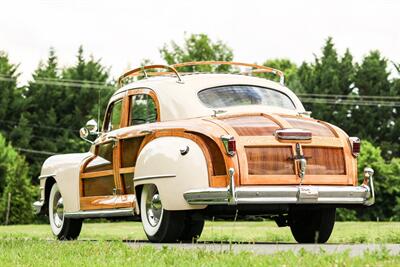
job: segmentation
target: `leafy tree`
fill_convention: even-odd
[[[28,166],[23,157],[22,157],[8,144],[6,144],[5,138],[0,134],[0,223],[4,223],[6,219],[6,215],[8,207],[9,195],[11,196],[9,218],[9,224],[23,224],[32,222],[33,216],[32,203],[34,194],[34,190],[31,184],[28,174]]]
[[[285,85],[292,90],[297,93],[301,93],[302,91],[302,87],[300,81],[298,77],[298,68],[296,64],[288,59],[271,59],[266,61],[262,64],[265,66],[274,68],[280,70],[284,72],[285,80]],[[272,79],[276,81],[279,81],[279,77],[275,75],[262,75],[270,79]]]
[[[185,39],[183,46],[179,46],[175,41],[171,41],[169,45],[165,44],[160,51],[162,57],[168,64],[172,64],[193,61],[231,61],[233,58],[233,54],[232,49],[227,46],[226,44],[219,40],[215,42],[210,39],[206,34],[192,34]],[[183,67],[178,70],[190,72],[199,71],[203,72],[222,71],[228,71],[231,69],[228,65],[214,66],[205,65],[207,66]]]
[[[394,158],[388,163],[383,159],[381,149],[378,147],[374,147],[369,141],[363,141],[362,146],[361,153],[358,160],[358,172],[359,182],[361,183],[363,179],[363,171],[364,167],[368,166],[373,168],[375,172],[374,175],[376,198],[376,202],[374,206],[368,209],[358,211],[358,218],[365,220],[384,220],[399,219],[399,215],[395,211],[400,209],[400,203],[399,199],[400,191],[400,158]]]

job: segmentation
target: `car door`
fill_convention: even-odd
[[[125,115],[124,114],[124,107],[125,103],[124,94],[113,96],[107,109],[103,131],[91,149],[95,154],[85,162],[81,168],[80,181],[80,210],[86,210],[109,209],[115,208],[132,207],[132,200],[126,202],[126,198],[121,199],[120,195],[123,190],[119,175],[120,159],[119,155],[120,143],[115,136],[115,131],[124,126]]]
[[[131,128],[130,133],[135,133],[133,136],[119,140],[120,150],[120,165],[119,172],[122,189],[120,193],[121,195],[126,197],[132,194],[135,194],[133,181],[136,162],[140,148],[147,134],[152,133],[148,129],[150,124],[160,120],[159,107],[157,98],[154,92],[149,89],[136,89],[128,92],[127,97],[126,95],[127,107],[126,126]]]

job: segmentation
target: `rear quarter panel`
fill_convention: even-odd
[[[193,141],[189,139],[181,137],[160,137],[145,145],[138,157],[135,170],[134,180],[135,188],[141,185],[150,184],[154,184],[157,186],[164,209],[169,210],[180,210],[201,209],[207,206],[195,206],[189,205],[183,197],[183,193],[191,189],[200,188],[206,188],[209,186],[208,179],[208,172],[206,159],[201,148]],[[189,152],[185,155],[180,154],[180,149],[184,149],[189,146]]]

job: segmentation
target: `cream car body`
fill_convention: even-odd
[[[112,217],[133,217],[141,220],[149,240],[156,242],[171,242],[196,239],[201,234],[206,216],[225,216],[235,218],[239,215],[274,215],[278,225],[291,227],[294,236],[298,242],[313,242],[315,233],[321,233],[317,241],[326,243],[333,228],[336,207],[369,206],[374,203],[374,192],[372,179],[373,169],[366,169],[363,183],[358,186],[357,171],[357,161],[360,139],[348,137],[344,131],[328,123],[312,119],[296,95],[281,83],[261,78],[238,74],[185,74],[182,78],[173,66],[154,65],[136,69],[125,74],[122,78],[161,67],[171,70],[170,73],[129,83],[116,91],[110,99],[101,131],[97,132],[97,122],[91,121],[79,132],[86,141],[90,132],[97,135],[88,153],[52,156],[44,162],[40,177],[41,199],[33,204],[39,213],[49,214],[53,232],[60,239],[75,239],[79,234],[83,218]],[[276,74],[283,73],[266,67],[240,63],[214,62],[216,64],[241,65]],[[217,101],[210,105],[211,98],[201,99],[200,95],[208,90]],[[303,225],[314,225],[315,219],[317,228],[304,229]],[[311,215],[304,216],[304,209]],[[235,97],[224,103],[231,95]],[[220,88],[228,90],[221,93]]]

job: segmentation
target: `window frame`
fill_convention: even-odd
[[[206,88],[203,89],[197,92],[197,97],[200,103],[204,106],[208,108],[217,108],[215,107],[209,107],[206,103],[202,101],[199,95],[204,91],[211,89],[222,88],[220,87],[239,86],[248,86],[257,87],[263,89],[274,91],[283,95],[287,97],[292,104],[294,108],[293,110],[297,110],[298,108],[292,98],[287,94],[286,93],[276,89],[268,87],[258,85],[248,84],[225,84],[227,85],[222,85]],[[230,106],[227,108],[231,107],[235,107],[244,106],[246,105],[236,105],[234,106]],[[275,107],[282,108],[286,109],[287,108],[276,106],[272,106]],[[224,107],[219,107],[222,108]]]
[[[121,103],[121,116],[119,124],[119,128],[122,128],[124,124],[123,122],[125,109],[124,108],[124,99],[125,93],[121,93],[123,94],[118,94],[116,95],[111,98],[109,103],[107,106],[103,122],[102,128],[102,132],[105,133],[110,132],[107,127],[110,121],[112,113],[112,110],[115,104],[116,103],[120,101]]]
[[[131,115],[131,107],[132,103],[131,99],[136,95],[146,95],[152,99],[155,105],[156,111],[156,120],[152,123],[156,122],[160,122],[160,107],[158,99],[156,93],[152,90],[148,88],[140,88],[136,89],[132,89],[128,91],[127,96],[128,108],[127,119],[126,123],[127,127],[134,126],[138,126],[146,124],[146,123],[134,125],[130,125]]]

